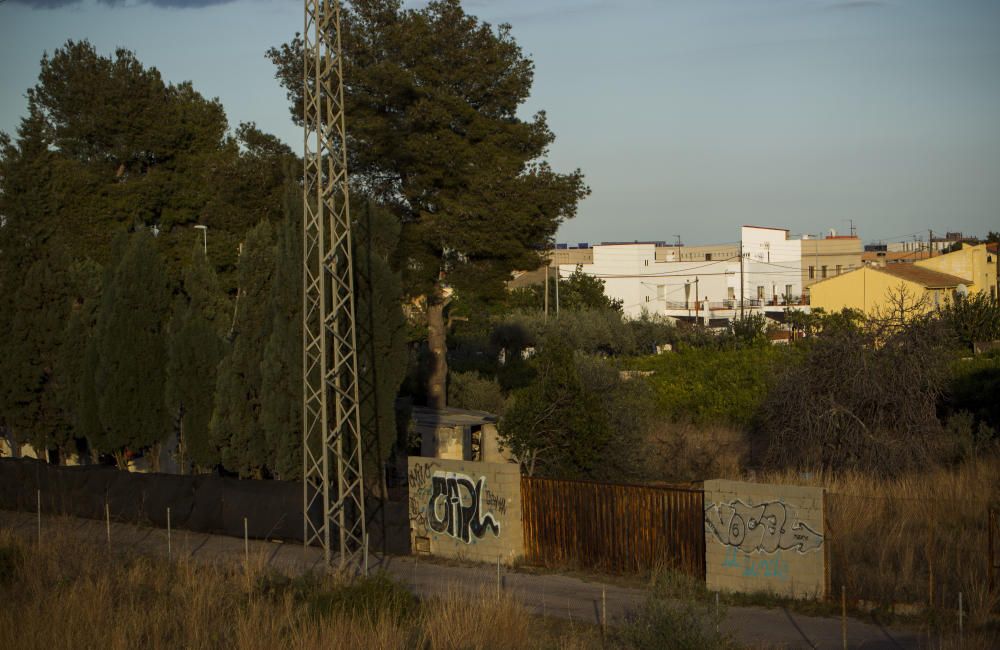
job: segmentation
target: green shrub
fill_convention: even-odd
[[[705,425],[725,424],[745,428],[751,421],[754,413],[766,394],[769,379],[780,365],[787,363],[797,352],[783,348],[763,346],[743,349],[694,349],[631,360],[627,365],[634,369],[655,371],[649,379],[655,390],[657,414],[669,420]]]

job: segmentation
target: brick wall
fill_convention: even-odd
[[[826,597],[826,558],[824,518],[824,489],[818,488],[749,483],[721,480],[704,481],[706,574],[707,588],[714,590],[745,592],[769,592],[797,598]]]
[[[408,461],[409,511],[411,544],[413,552],[480,561],[496,562],[498,557],[506,564],[524,554],[521,513],[520,474],[519,465],[506,463],[487,463],[424,457],[410,457]]]

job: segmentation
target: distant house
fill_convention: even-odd
[[[929,269],[963,278],[968,294],[984,293],[994,298],[998,295],[997,291],[997,257],[995,252],[990,251],[987,244],[974,245],[964,244],[960,250],[942,255],[932,257],[916,262],[916,266]]]
[[[811,288],[811,306],[829,312],[850,308],[871,316],[887,313],[893,309],[893,301],[905,295],[909,307],[920,306],[916,311],[925,312],[944,305],[953,300],[958,292],[966,290],[966,279],[919,266],[911,263],[897,263],[884,266],[865,267],[815,283]]]

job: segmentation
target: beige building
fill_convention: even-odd
[[[801,238],[801,267],[803,291],[811,296],[810,287],[820,281],[850,272],[861,267],[863,247],[860,239],[855,236],[838,236],[834,235],[823,238]]]
[[[813,309],[820,308],[829,313],[848,308],[856,310],[870,316],[888,315],[899,307],[899,302],[905,298],[905,308],[915,313],[923,313],[945,305],[953,299],[961,286],[965,284],[965,279],[908,263],[897,263],[884,266],[869,266],[817,282],[812,286],[811,305]]]
[[[995,299],[998,294],[997,259],[995,254],[989,251],[986,244],[974,245],[964,244],[960,250],[945,254],[931,257],[915,262],[916,266],[962,278],[966,289],[970,294],[977,293],[984,293]]]

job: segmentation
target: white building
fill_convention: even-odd
[[[622,301],[624,314],[638,318],[643,312],[683,319],[698,319],[708,322],[732,319],[743,310],[783,313],[789,295],[796,304],[802,293],[801,242],[788,236],[788,230],[745,226],[741,230],[743,245],[742,265],[738,245],[729,256],[718,259],[719,255],[706,254],[702,260],[685,259],[682,248],[680,255],[657,255],[657,243],[610,244],[593,246],[593,263],[559,265],[560,277],[568,277],[578,266],[584,273],[604,279],[606,296]]]

